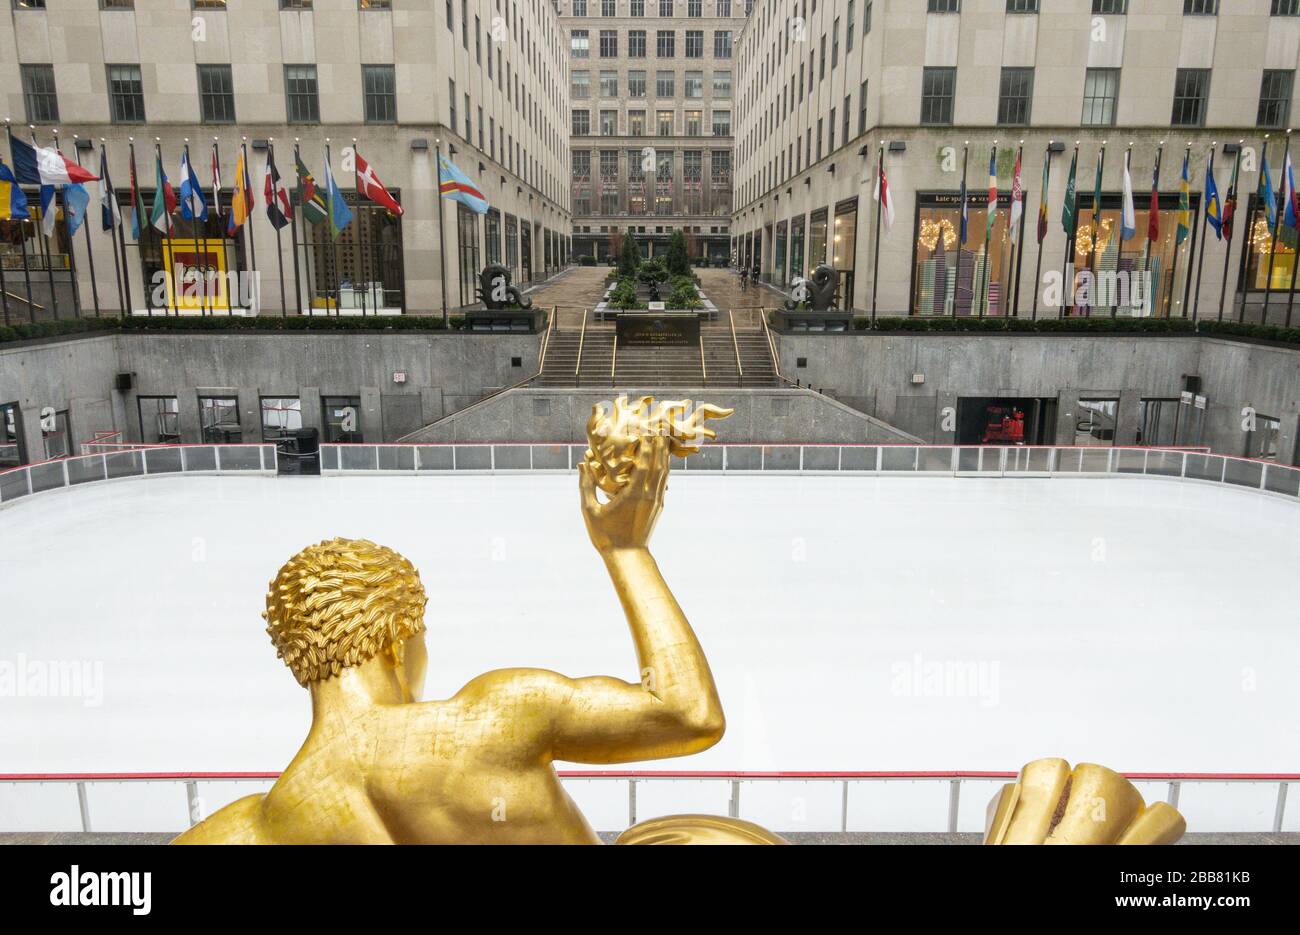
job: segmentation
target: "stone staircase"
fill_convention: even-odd
[[[659,347],[616,347],[614,324],[594,321],[594,315],[578,316],[556,316],[548,338],[540,372],[532,385],[543,387],[615,387],[619,386],[664,387],[774,387],[779,385],[768,339],[760,323],[751,318],[736,322],[724,311],[715,320],[701,322],[701,342],[695,346]]]

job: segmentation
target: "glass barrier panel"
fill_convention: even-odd
[[[450,471],[453,466],[453,454],[450,446],[420,446],[416,449],[417,457],[417,471]]]
[[[258,471],[262,470],[261,446],[223,446],[216,449],[219,469],[226,471]]]
[[[183,469],[182,462],[182,450],[178,448],[156,448],[152,449],[144,449],[144,457],[147,470],[149,474],[179,472]]]
[[[873,472],[877,470],[877,461],[881,448],[874,446],[842,446],[841,450],[840,469],[844,471],[869,471]]]
[[[0,502],[10,501],[30,494],[29,484],[28,469],[24,468],[17,470],[10,470],[0,475]]]
[[[376,447],[378,469],[386,471],[413,471],[415,467],[415,450],[412,446],[400,445],[385,445]]]
[[[717,446],[704,443],[699,452],[689,457],[690,470],[721,470],[723,465],[724,449]]]
[[[911,472],[915,471],[918,453],[918,449],[913,446],[884,446],[880,448],[881,453],[880,470],[885,471],[902,471]]]
[[[982,449],[975,447],[957,449],[957,470],[964,472],[977,472],[981,469]]]
[[[757,446],[728,445],[726,449],[725,460],[726,471],[756,471],[760,469],[762,464],[762,449]]]
[[[1183,456],[1181,452],[1172,451],[1148,450],[1146,460],[1146,473],[1150,475],[1167,476],[1181,476],[1183,468]]]
[[[955,449],[951,447],[924,447],[918,449],[918,470],[923,471],[950,473],[953,469],[953,453]]]
[[[1081,450],[1070,448],[1054,448],[1055,464],[1054,471],[1058,473],[1076,473],[1080,471],[1081,457]]]
[[[376,446],[370,445],[344,445],[339,447],[340,457],[340,466],[342,470],[356,470],[360,471],[377,469]]]
[[[1222,479],[1223,465],[1223,460],[1220,456],[1195,453],[1188,453],[1187,458],[1185,476],[1189,478],[1208,480],[1217,482]]]
[[[763,470],[769,470],[792,471],[800,469],[800,446],[763,446]]]
[[[53,462],[44,464],[34,465],[28,468],[31,480],[31,488],[33,492],[40,492],[65,486],[64,467],[63,462]]]
[[[203,471],[215,471],[217,467],[215,449],[210,446],[189,446],[184,449],[184,470],[188,472]]]
[[[804,446],[803,451],[803,466],[804,470],[834,471],[839,469],[839,446]]]
[[[493,449],[494,468],[500,470],[528,470],[530,466],[530,451],[528,445],[495,445]]]
[[[125,451],[106,455],[105,460],[106,470],[108,478],[116,478],[138,476],[144,473],[144,460],[142,451]]]
[[[455,470],[490,470],[492,454],[490,446],[464,446],[458,445],[454,447],[455,457]]]
[[[320,462],[322,470],[337,470],[339,460],[338,447],[334,445],[321,445],[319,448]]]
[[[532,445],[532,465],[535,470],[562,470],[567,468],[567,446],[555,445]]]
[[[1113,449],[1117,458],[1116,473],[1124,473],[1141,474],[1146,472],[1146,460],[1147,452],[1143,449]]]
[[[70,485],[103,480],[106,478],[104,460],[102,455],[70,459],[66,461],[68,481]]]
[[[1264,465],[1262,463],[1235,459],[1225,459],[1226,465],[1224,481],[1231,484],[1250,487],[1260,487]]]
[[[1272,464],[1267,466],[1265,477],[1265,489],[1277,493],[1285,494],[1293,497],[1300,496],[1300,470],[1281,465]]]
[[[1079,450],[1080,462],[1080,471],[1084,473],[1107,473],[1110,468],[1110,448],[1083,448]]]
[[[569,465],[574,470],[583,461],[586,449],[584,445],[567,445]]]

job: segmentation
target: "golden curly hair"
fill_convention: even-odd
[[[361,665],[381,651],[425,630],[423,615],[427,600],[418,572],[408,560],[396,552],[367,540],[337,538],[304,548],[279,570],[266,597],[266,629],[278,653],[302,686],[335,677],[345,668]]]

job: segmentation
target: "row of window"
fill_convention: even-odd
[[[235,123],[236,117],[232,70],[230,65],[204,64],[197,66],[200,121],[211,124]],[[111,120],[115,123],[143,123],[146,119],[141,67],[135,64],[111,64],[106,66]],[[288,123],[316,123],[320,121],[319,92],[316,65],[284,65],[286,116]],[[60,119],[53,66],[45,64],[21,65],[21,78],[28,123],[57,123]],[[362,65],[364,118],[367,123],[393,123],[397,121],[394,65]]]
[[[1183,14],[1188,15],[1216,15],[1219,11],[1219,0],[1183,0]],[[1092,14],[1125,15],[1128,11],[1128,0],[1092,0],[1091,10]],[[1270,8],[1271,16],[1300,15],[1300,0],[1271,0]],[[1040,13],[1040,0],[1006,0],[1006,13]],[[957,13],[961,11],[961,0],[927,0],[927,13]]]
[[[1176,71],[1170,125],[1182,127],[1201,127],[1205,125],[1211,69],[1182,68]],[[1085,74],[1081,126],[1115,126],[1120,80],[1120,68],[1089,68]],[[1030,124],[1034,77],[1033,68],[1005,67],[1001,71],[997,117],[997,124],[1015,126]],[[928,67],[923,70],[920,121],[922,125],[952,125],[957,69],[952,67]],[[1263,70],[1255,124],[1264,128],[1281,128],[1289,121],[1295,70]]]
[[[619,30],[599,30],[598,37],[598,53],[601,58],[616,58],[620,55]],[[585,59],[590,57],[591,48],[589,30],[573,28],[570,32],[570,52],[573,59]],[[628,30],[624,57],[647,58],[647,30]],[[657,58],[676,58],[677,33],[673,30],[657,30],[655,49]],[[684,52],[686,58],[704,58],[705,32],[701,30],[686,30],[684,37]],[[715,30],[712,36],[714,57],[724,59],[732,58],[732,30]]]
[[[647,110],[630,110],[627,115],[627,133],[619,133],[619,112],[615,110],[599,110],[598,135],[604,137],[619,136],[640,137],[648,135]],[[652,134],[661,137],[675,136],[676,110],[657,110]],[[704,135],[703,110],[685,110],[682,123],[683,135],[689,137],[698,137]],[[574,110],[572,116],[571,136],[583,137],[592,135],[591,112],[587,110]],[[713,110],[712,114],[711,135],[719,137],[730,136],[732,131],[730,111]]]
[[[571,71],[570,84],[570,100],[583,100],[591,98],[591,73],[586,70]],[[655,78],[655,96],[664,99],[676,99],[677,73],[673,71],[657,71]],[[643,70],[630,70],[627,74],[626,88],[627,96],[632,99],[643,99],[647,97],[647,72]],[[703,99],[705,84],[704,71],[688,71],[684,75],[683,88],[685,99]],[[601,70],[598,75],[598,89],[600,98],[619,98],[619,79],[617,70]],[[714,70],[712,74],[712,95],[714,99],[730,99],[732,85],[731,72]]]
[[[575,17],[585,17],[592,15],[590,11],[599,10],[599,15],[606,18],[618,16],[618,0],[595,0],[589,5],[588,0],[571,0],[571,15]],[[676,16],[678,7],[674,0],[657,0],[658,15],[663,18],[670,18]],[[732,0],[713,0],[714,17],[727,18],[732,16]],[[690,18],[699,18],[703,16],[704,4],[703,0],[685,0],[686,15]],[[628,0],[629,6],[627,15],[638,18],[646,16],[647,0]],[[654,0],[652,0],[651,9],[655,8]]]

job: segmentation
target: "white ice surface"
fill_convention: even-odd
[[[1010,770],[1043,754],[1143,771],[1300,771],[1300,631],[1294,587],[1300,564],[1300,504],[1243,490],[1149,478],[1045,479],[675,475],[652,548],[708,654],[728,717],[728,734],[715,748],[688,759],[641,764],[649,768],[740,770]],[[102,662],[103,703],[76,698],[0,697],[0,772],[276,770],[289,761],[309,724],[308,697],[274,655],[260,618],[267,583],[282,562],[304,545],[336,535],[370,538],[406,554],[420,571],[428,591],[429,698],[445,697],[485,669],[520,665],[637,679],[636,661],[618,602],[582,525],[574,475],[319,478],[177,477],[108,483],[43,494],[0,511],[0,660]],[[941,828],[946,790],[930,785],[931,807]],[[809,787],[808,796],[835,798],[812,811],[838,809],[837,790]],[[934,683],[934,666],[975,676]],[[0,804],[0,828],[14,826],[12,801]],[[626,812],[626,792],[611,801],[591,808]],[[1273,792],[1262,791],[1258,812],[1271,812]],[[646,789],[642,816],[656,808]]]

